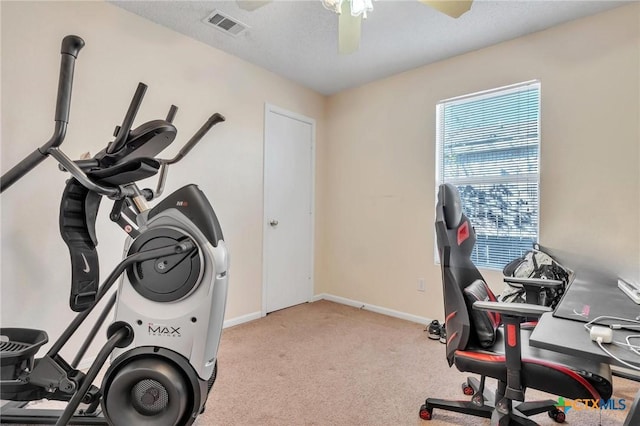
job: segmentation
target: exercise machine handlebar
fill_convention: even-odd
[[[75,61],[81,49],[84,47],[85,43],[81,37],[70,35],[63,38],[61,49],[61,62],[56,109],[55,116],[55,121],[68,123],[73,79]],[[61,139],[58,143],[62,143]]]
[[[49,150],[57,147],[61,145],[66,134],[66,128],[68,123],[75,61],[80,51],[84,45],[84,41],[80,37],[73,35],[69,35],[63,39],[61,47],[61,62],[57,98],[55,116],[55,126],[53,134],[49,140],[41,147],[35,150],[2,176],[0,179],[0,192],[3,192],[13,184],[38,165],[50,154]]]
[[[145,84],[140,82],[133,97],[122,124],[119,128],[115,140],[107,148],[106,152],[109,154],[116,152],[122,148],[126,142],[130,131],[147,89]]]
[[[52,155],[59,163],[67,171],[86,188],[101,195],[103,195],[113,199],[120,199],[126,197],[132,197],[136,195],[133,189],[124,187],[107,187],[94,182],[86,174],[79,166],[58,148],[51,148],[48,153]]]
[[[224,116],[219,113],[214,113],[179,151],[174,158],[167,160],[160,160],[161,166],[157,185],[152,197],[158,197],[163,193],[167,175],[167,169],[169,165],[177,163],[189,153],[194,147],[209,131],[215,125],[226,120]],[[168,116],[172,115],[171,110]]]
[[[73,161],[58,149],[65,137],[69,116],[75,61],[80,51],[84,46],[84,42],[79,36],[69,35],[63,39],[61,49],[61,62],[55,116],[55,127],[53,135],[44,145],[35,150],[2,176],[0,180],[0,193],[7,189],[14,183],[37,166],[49,155],[53,156],[60,164],[61,169],[68,171],[84,186],[90,190],[113,199],[118,199],[135,196],[131,188],[123,187],[107,187],[94,182],[86,175],[85,171],[97,165],[97,160],[92,159]],[[155,195],[162,193],[166,177],[166,170],[168,165],[176,163],[186,156],[213,126],[226,120],[221,114],[215,112],[182,148],[174,158],[167,160],[158,160],[161,164],[160,176]],[[107,147],[106,152],[111,154],[121,149],[127,141],[132,126],[148,86],[140,82],[121,125],[117,129],[115,140]],[[171,105],[166,121],[171,123],[175,117],[178,107]],[[154,194],[145,194],[145,198],[154,198]]]
[[[173,159],[167,160],[163,160],[164,163],[169,164],[175,164],[187,155],[190,151],[209,131],[212,127],[221,122],[225,122],[225,117],[218,113],[214,113],[204,124],[192,137],[178,153]]]

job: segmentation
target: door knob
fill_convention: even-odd
[[[274,227],[277,226],[279,222],[276,220],[272,220],[269,222],[270,226]]]

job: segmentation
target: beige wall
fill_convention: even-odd
[[[539,78],[542,84],[541,131],[541,202],[540,242],[548,246],[593,258],[596,262],[640,279],[640,259],[639,88],[640,4],[628,6],[417,69],[331,96],[327,103],[326,190],[330,196],[318,216],[324,219],[325,230],[319,243],[322,256],[316,290],[425,317],[442,319],[443,312],[439,269],[434,263],[435,104],[442,99]],[[415,288],[419,277],[426,278],[427,292],[421,293]],[[494,288],[501,289],[500,274],[489,273]]]
[[[233,253],[227,319],[258,312],[261,307],[263,110],[265,101],[317,119],[316,186],[316,293],[328,293],[416,315],[441,319],[442,305],[439,270],[433,263],[435,103],[441,99],[532,79],[542,81],[542,123],[541,242],[554,247],[586,254],[617,270],[638,268],[640,263],[639,86],[639,23],[640,5],[636,4],[418,69],[326,98],[238,59],[104,3],[2,2],[2,167],[4,171],[48,138],[52,130],[60,41],[66,33],[83,35],[87,43],[77,64],[70,128],[64,148],[72,156],[102,148],[123,116],[138,80],[150,85],[137,122],[164,116],[171,102],[181,107],[175,123],[184,142],[214,110],[222,112],[229,120],[215,128],[190,157],[170,171],[168,190],[196,181],[207,194],[219,216]],[[57,234],[57,209],[65,177],[50,160],[2,195],[2,326],[45,327],[54,338],[71,316],[67,306],[69,270],[66,247]],[[104,218],[98,224],[103,276],[119,258],[123,235]],[[416,292],[417,278],[426,278],[427,293]],[[499,290],[498,273],[490,273]],[[171,147],[166,156],[174,154],[178,147]]]
[[[2,169],[6,170],[48,139],[52,131],[58,74],[60,41],[65,34],[81,35],[87,43],[77,60],[69,129],[63,149],[75,159],[84,151],[96,152],[107,145],[116,124],[120,124],[139,80],[150,86],[136,122],[165,117],[171,102],[180,107],[174,124],[179,130],[175,145],[167,149],[166,157],[172,156],[213,112],[220,111],[228,121],[215,127],[188,157],[169,171],[168,192],[188,183],[197,183],[207,195],[218,215],[231,251],[231,276],[226,318],[230,319],[260,311],[262,287],[262,179],[264,102],[317,119],[317,146],[323,145],[325,97],[246,62],[143,19],[107,3],[97,2],[2,2]],[[58,233],[58,213],[59,199],[66,176],[58,171],[54,161],[50,159],[2,195],[2,325],[47,328],[53,341],[72,316],[67,304],[70,274],[67,249]],[[102,277],[120,260],[124,234],[106,218],[111,202],[104,199],[98,229]]]

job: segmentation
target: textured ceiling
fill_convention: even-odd
[[[496,1],[476,0],[470,11],[458,19],[453,19],[415,0],[373,1],[374,9],[363,23],[360,50],[350,55],[338,55],[338,20],[336,14],[323,8],[319,0],[302,1],[275,1],[251,12],[239,8],[235,1],[110,1],[114,4],[152,21],[234,55],[303,85],[323,94],[331,94],[410,69],[548,28],[568,21],[624,5],[627,1]],[[216,9],[249,26],[248,30],[235,37],[229,36],[202,21]]]

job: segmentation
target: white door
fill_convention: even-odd
[[[313,201],[315,120],[266,104],[265,111],[264,171],[264,252],[263,315],[281,309],[309,301],[313,295]]]

